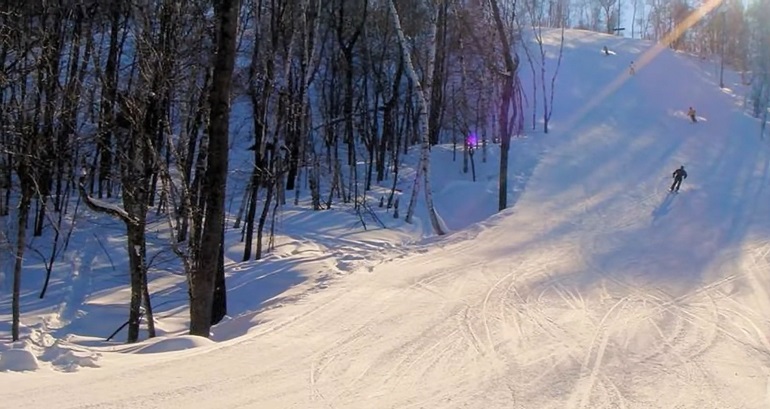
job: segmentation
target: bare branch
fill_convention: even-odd
[[[87,206],[93,211],[107,214],[122,221],[127,225],[138,226],[139,224],[138,220],[132,217],[123,209],[116,205],[91,197],[87,192],[85,187],[87,174],[85,170],[83,170],[79,179],[78,188],[79,192]]]

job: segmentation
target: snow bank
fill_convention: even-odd
[[[91,368],[99,368],[98,362],[101,357],[101,354],[84,349],[77,348],[60,340],[56,340],[51,346],[47,347],[41,356],[41,360],[48,362],[58,370],[66,372],[74,372],[84,367]]]
[[[59,369],[66,372],[73,372],[83,367],[98,368],[99,366],[97,363],[99,356],[98,354],[94,354],[83,351],[68,350],[63,353],[51,361],[54,366]]]
[[[29,371],[36,371],[40,367],[37,359],[33,353],[25,349],[11,349],[0,352],[0,371],[12,371],[16,372]]]
[[[188,335],[169,338],[156,338],[157,341],[137,349],[134,353],[141,354],[160,353],[177,351],[213,345],[215,342],[206,338]]]

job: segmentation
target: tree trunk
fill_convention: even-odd
[[[221,237],[219,245],[219,254],[217,266],[217,272],[215,280],[215,284],[212,311],[211,325],[214,325],[220,322],[227,314],[227,300],[225,274],[225,267],[224,263],[225,251],[225,238],[224,229],[222,229]],[[224,226],[226,222],[224,218],[222,220],[222,225]]]
[[[513,88],[515,84],[514,79],[517,74],[519,60],[512,55],[513,51],[510,46],[501,15],[497,0],[490,0],[497,34],[500,39],[502,48],[505,65],[507,72],[502,74],[503,78],[502,91],[500,106],[499,128],[501,144],[501,152],[500,161],[498,207],[499,212],[507,207],[507,181],[508,167],[511,133],[511,119],[509,115],[510,110],[513,99]]]
[[[156,332],[154,318],[151,296],[148,283],[149,281],[146,259],[146,245],[142,250],[142,259],[141,259],[143,268],[142,281],[142,296],[145,312],[145,318],[147,323],[148,337],[153,339],[156,335]]]
[[[401,27],[400,19],[393,0],[389,0],[390,11],[394,21],[396,31],[404,58],[404,62],[406,71],[414,86],[416,95],[418,102],[419,116],[418,123],[421,140],[421,149],[420,162],[416,174],[406,218],[407,223],[411,223],[414,214],[417,196],[419,192],[419,185],[421,177],[426,185],[425,190],[426,205],[433,230],[437,235],[441,235],[445,234],[434,206],[430,189],[429,179],[430,165],[430,148],[428,116],[428,106],[417,74],[412,63],[404,33]]]
[[[22,193],[19,206],[17,222],[17,246],[15,264],[14,262],[12,305],[12,341],[18,341],[20,338],[20,301],[21,273],[26,245],[26,227],[29,216],[29,211],[31,203],[32,189],[22,181]],[[26,179],[26,176],[21,177]]]
[[[257,246],[255,259],[260,260],[262,257],[264,227],[266,223],[268,214],[269,214],[270,205],[273,199],[275,188],[276,183],[274,180],[270,180],[267,189],[265,200],[261,214],[258,222],[257,233]]]
[[[313,155],[312,166],[310,171],[309,184],[311,194],[311,198],[312,206],[313,210],[322,210],[321,201],[320,182],[320,178],[321,168],[320,161],[314,153]]]
[[[208,153],[208,158],[204,182],[205,202],[205,216],[200,244],[202,249],[216,249],[220,247],[224,227],[223,223],[228,164],[230,104],[230,98],[236,47],[236,32],[238,24],[239,0],[221,0],[215,4],[217,43],[212,86],[209,99],[211,112]],[[213,319],[213,301],[218,265],[221,251],[200,251],[195,261],[190,282],[190,334],[208,337]]]
[[[142,256],[143,244],[144,226],[137,226],[132,223],[127,226],[128,239],[127,241],[129,258],[130,280],[131,295],[130,296],[129,319],[127,343],[132,343],[137,342],[139,338],[140,323],[141,315],[141,307],[143,296],[144,269],[143,264],[144,260]]]
[[[120,18],[121,14],[118,6],[113,3],[111,14],[110,41],[105,68],[101,99],[105,103],[101,106],[97,146],[97,155],[99,159],[98,194],[101,199],[106,192],[108,197],[112,195],[109,185],[113,165],[112,144],[112,132],[114,117],[113,106],[117,94],[118,64],[119,48]]]
[[[434,58],[433,71],[431,76],[432,82],[430,90],[430,96],[429,129],[430,133],[429,138],[431,145],[435,145],[440,143],[440,136],[441,124],[445,107],[444,100],[444,94],[446,82],[446,57],[447,51],[446,47],[447,33],[447,15],[449,2],[445,1],[438,5],[437,15],[434,32],[435,32]]]
[[[249,185],[248,207],[246,219],[246,228],[244,246],[244,252],[242,261],[250,261],[253,245],[254,223],[256,215],[259,188],[260,188],[259,168],[255,166],[252,171],[251,183]]]
[[[394,77],[391,92],[391,97],[385,104],[383,115],[383,121],[382,134],[380,142],[379,158],[377,168],[377,182],[384,180],[386,176],[386,152],[389,144],[395,147],[394,152],[397,155],[399,145],[396,141],[396,127],[397,105],[399,97],[399,92],[404,69],[403,56],[400,56]]]
[[[184,148],[185,156],[182,168],[184,178],[183,183],[187,183],[187,188],[185,194],[192,197],[183,197],[181,201],[181,205],[179,210],[182,220],[177,231],[177,242],[184,242],[187,238],[190,225],[190,213],[194,210],[187,207],[198,202],[199,189],[198,188],[198,182],[201,177],[198,171],[202,171],[205,167],[201,164],[205,155],[203,148],[207,142],[207,138],[202,138],[206,141],[200,141],[201,149],[198,153],[196,162],[196,147],[199,142],[199,133],[201,129],[205,129],[205,118],[208,107],[206,101],[210,89],[209,85],[212,73],[210,69],[206,69],[197,107],[187,133],[188,138],[185,150]],[[193,167],[197,163],[195,175],[193,178]]]

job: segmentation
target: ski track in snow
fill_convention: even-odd
[[[253,340],[227,347],[231,351],[198,356],[222,361],[234,376],[203,379],[196,385],[171,386],[155,393],[138,392],[131,403],[148,407],[181,402],[201,407],[215,396],[230,396],[236,407],[308,407],[331,408],[368,406],[384,395],[399,398],[389,407],[494,407],[504,390],[506,398],[534,403],[539,407],[600,408],[630,408],[656,404],[623,382],[625,374],[616,360],[622,355],[637,367],[661,375],[682,387],[681,400],[668,395],[670,406],[687,401],[686,385],[710,385],[716,392],[720,387],[704,364],[704,356],[722,338],[761,346],[759,325],[751,311],[737,313],[737,307],[721,307],[725,303],[736,303],[729,297],[721,297],[720,288],[744,277],[732,274],[673,297],[656,288],[642,289],[615,277],[588,261],[599,249],[576,244],[556,244],[533,250],[530,258],[517,262],[470,255],[454,266],[439,266],[416,277],[405,270],[430,265],[437,252],[410,259],[408,264],[389,266],[360,284],[381,288],[376,299],[353,284],[348,293],[314,294],[301,314],[287,314],[254,333]],[[549,259],[573,258],[573,263],[601,275],[607,295],[596,305],[587,305],[593,301],[565,277],[550,273]],[[258,353],[262,343],[272,344],[283,339],[297,339],[327,332],[330,327],[342,325],[347,330],[332,332],[337,338],[315,335],[326,342],[308,360],[306,351],[314,349],[309,342],[283,352],[287,356],[260,369],[260,361],[271,352]],[[635,324],[646,323],[656,332],[656,343],[629,354],[622,334]],[[726,314],[739,315],[755,332],[753,340],[719,326],[718,319]],[[295,368],[306,365],[307,401],[297,400]],[[261,393],[258,379],[288,377],[276,392]],[[120,398],[89,406],[93,408],[127,407]],[[562,404],[537,399],[537,395],[553,393],[566,397]],[[488,231],[478,239],[493,242],[503,240],[504,232]],[[186,363],[160,363],[147,370],[166,372]],[[411,320],[415,332],[386,333]],[[247,350],[254,362],[238,364],[238,357]],[[120,376],[129,384],[136,375],[127,372]],[[241,391],[250,388],[255,392],[247,398]],[[92,387],[108,387],[97,381]],[[454,252],[450,245],[442,251]],[[765,246],[754,251],[767,251]]]

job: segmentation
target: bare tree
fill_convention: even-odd
[[[637,14],[640,0],[632,0],[632,7],[631,28],[631,38],[635,38],[636,32],[635,30],[637,22]],[[644,7],[643,4],[642,7]]]
[[[526,3],[533,35],[539,49],[538,61],[533,61],[533,57],[526,43],[522,41],[522,46],[530,62],[533,72],[535,64],[539,65],[540,69],[540,76],[539,80],[543,96],[543,132],[547,134],[549,130],[548,126],[552,115],[553,102],[555,91],[555,85],[562,59],[565,36],[565,26],[564,22],[558,22],[560,29],[559,50],[555,67],[549,82],[546,78],[547,66],[548,60],[545,45],[542,23],[544,16],[535,9],[530,3]],[[534,76],[533,84],[537,83],[538,79]],[[536,91],[534,97],[536,101]]]
[[[505,70],[499,73],[502,83],[499,118],[498,116],[501,150],[500,163],[498,209],[501,211],[507,208],[507,179],[510,143],[513,132],[521,132],[522,120],[520,92],[518,77],[519,58],[512,47],[499,5],[497,0],[489,0],[497,36],[501,44],[501,50]]]
[[[215,4],[214,10],[216,18],[216,53],[214,58],[213,85],[209,96],[210,112],[208,154],[207,165],[203,184],[205,193],[205,214],[201,240],[202,248],[217,250],[199,252],[189,279],[190,289],[190,334],[208,337],[214,316],[213,310],[215,291],[224,292],[224,288],[215,288],[225,283],[218,281],[218,267],[224,251],[223,235],[224,227],[225,198],[228,164],[229,140],[230,97],[236,49],[236,31],[238,26],[239,0],[221,0]]]
[[[617,0],[597,0],[601,6],[602,10],[604,11],[605,25],[606,33],[613,34],[616,22],[616,15],[614,12],[614,7]]]
[[[447,62],[449,49],[447,44],[448,38],[448,15],[449,1],[444,1],[434,5],[435,10],[434,17],[435,22],[431,26],[431,34],[433,46],[430,48],[431,54],[429,69],[431,69],[429,88],[430,99],[429,106],[429,137],[431,145],[437,145],[440,141],[441,125],[445,108],[445,96],[447,80]]]
[[[273,57],[280,47],[278,43],[283,40],[282,35],[286,2],[280,2],[268,11],[264,11],[262,1],[253,2],[254,30],[251,61],[248,71],[248,86],[247,93],[251,102],[254,133],[255,140],[251,148],[254,152],[254,163],[248,189],[243,261],[250,260],[252,251],[254,232],[257,231],[257,260],[261,257],[262,233],[268,210],[274,195],[275,181],[269,177],[270,156],[274,156],[276,143],[268,141],[270,100],[275,90],[277,60]],[[255,229],[259,192],[262,187],[266,189],[262,215],[256,231]]]
[[[139,341],[140,322],[142,315],[146,315],[149,337],[155,337],[154,320],[148,286],[147,269],[148,271],[146,234],[147,214],[149,206],[149,192],[151,188],[151,176],[154,172],[153,150],[154,148],[152,138],[160,125],[160,119],[157,115],[158,103],[158,95],[147,88],[138,87],[148,94],[130,95],[121,94],[118,101],[120,108],[118,116],[124,127],[115,132],[119,150],[118,158],[120,163],[123,207],[91,197],[86,188],[88,174],[84,165],[78,185],[81,196],[91,210],[109,215],[123,222],[126,226],[131,294],[130,298],[127,342],[131,343]],[[156,73],[151,67],[149,44],[141,40],[136,55],[138,62],[140,83],[149,84]],[[146,39],[147,31],[139,31],[137,38]]]
[[[752,53],[751,64],[753,68],[749,98],[751,113],[760,120],[760,136],[764,137],[766,132],[770,107],[770,29],[766,23],[770,13],[770,5],[765,2],[754,2],[749,8],[750,49]]]
[[[20,334],[20,326],[21,306],[20,302],[21,280],[21,275],[26,245],[26,233],[32,196],[34,191],[33,169],[31,161],[33,142],[33,138],[22,138],[19,144],[22,148],[18,161],[17,173],[19,177],[21,192],[17,218],[16,252],[13,273],[12,306],[12,340],[15,341],[19,340]]]
[[[430,184],[430,147],[428,113],[428,106],[417,73],[414,68],[404,33],[401,26],[400,19],[393,0],[389,0],[390,11],[403,55],[406,72],[412,82],[416,95],[420,112],[418,116],[420,133],[422,142],[420,160],[417,170],[406,218],[406,222],[411,222],[413,217],[421,179],[425,185],[425,198],[431,224],[435,233],[439,235],[445,234],[445,230],[435,209]],[[431,46],[436,47],[434,42]]]

